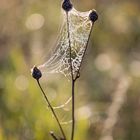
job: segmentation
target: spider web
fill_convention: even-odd
[[[85,12],[80,12],[73,8],[67,13],[63,10],[63,16],[64,14],[63,21],[64,19],[63,23],[59,38],[56,48],[54,52],[48,61],[38,67],[41,71],[41,72],[46,74],[49,73],[61,73],[66,76],[71,76],[71,64],[72,66],[72,70],[73,74],[75,74],[79,71],[81,64],[86,48],[90,34],[92,27],[92,23],[89,18],[89,15],[91,11]],[[71,52],[71,61],[70,58],[70,50]],[[70,48],[71,46],[71,50]]]

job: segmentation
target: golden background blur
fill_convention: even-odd
[[[140,1],[138,0],[83,0],[72,0],[75,8],[80,11],[87,11],[94,8],[96,9],[99,16],[99,18],[94,27],[88,48],[81,71],[81,76],[76,85],[76,125],[75,140],[140,140],[140,55]],[[53,130],[59,134],[60,134],[58,127],[41,94],[36,83],[30,73],[30,69],[35,65],[41,64],[46,61],[49,57],[51,50],[53,50],[58,35],[62,17],[61,10],[61,0],[0,0],[0,140],[48,140],[52,139],[49,134],[49,130]],[[54,106],[63,104],[70,96],[71,87],[68,79],[60,75],[50,75],[42,78],[41,82],[45,90],[48,97]],[[56,111],[59,117],[62,122],[71,120],[71,101],[65,108],[57,110]],[[71,124],[67,124],[63,126],[67,136],[70,138]]]

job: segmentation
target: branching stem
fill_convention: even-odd
[[[67,27],[68,31],[67,29],[68,34],[69,44],[69,48],[70,62],[71,77],[72,85],[72,125],[71,136],[71,140],[75,139],[74,138],[75,124],[75,84],[76,80],[80,77],[80,70],[82,63],[83,58],[87,49],[88,44],[89,42],[89,38],[90,38],[93,26],[93,22],[92,25],[88,38],[85,48],[85,51],[84,51],[82,59],[78,70],[75,76],[74,75],[73,71],[72,56],[71,39],[70,41],[70,30],[69,23],[68,12],[66,12],[67,22]]]

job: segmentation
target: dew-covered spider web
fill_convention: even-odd
[[[73,8],[67,13],[63,10],[63,23],[62,28],[60,33],[58,42],[55,50],[49,60],[43,64],[37,67],[41,70],[41,72],[46,74],[53,73],[61,73],[66,76],[71,76],[71,71],[74,74],[76,74],[79,70],[81,66],[81,64],[87,45],[91,31],[93,22],[89,19],[89,15],[91,11],[85,12],[80,12]],[[70,50],[71,51],[71,55],[70,54]],[[71,61],[70,59],[70,55],[71,57]],[[71,70],[72,67],[72,71]]]

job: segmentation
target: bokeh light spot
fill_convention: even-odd
[[[27,18],[27,19],[25,24],[28,29],[32,30],[36,30],[41,28],[44,24],[45,19],[44,18],[41,14],[36,13],[31,15]]]
[[[92,116],[92,112],[89,106],[82,106],[84,107],[80,107],[76,112],[77,112],[76,117],[78,120],[87,119],[91,117]]]
[[[110,135],[106,135],[108,136],[104,136],[101,140],[113,140],[113,137]]]
[[[108,54],[102,53],[104,54],[99,54],[95,60],[95,65],[97,69],[101,71],[105,71],[110,70],[112,66],[112,62],[110,56]]]
[[[137,60],[133,61],[132,62],[130,65],[130,71],[132,75],[136,77],[140,77],[140,61],[135,61]]]
[[[23,75],[21,75],[17,77],[15,81],[15,85],[17,89],[23,91],[27,89],[29,84],[28,81],[28,79]]]

